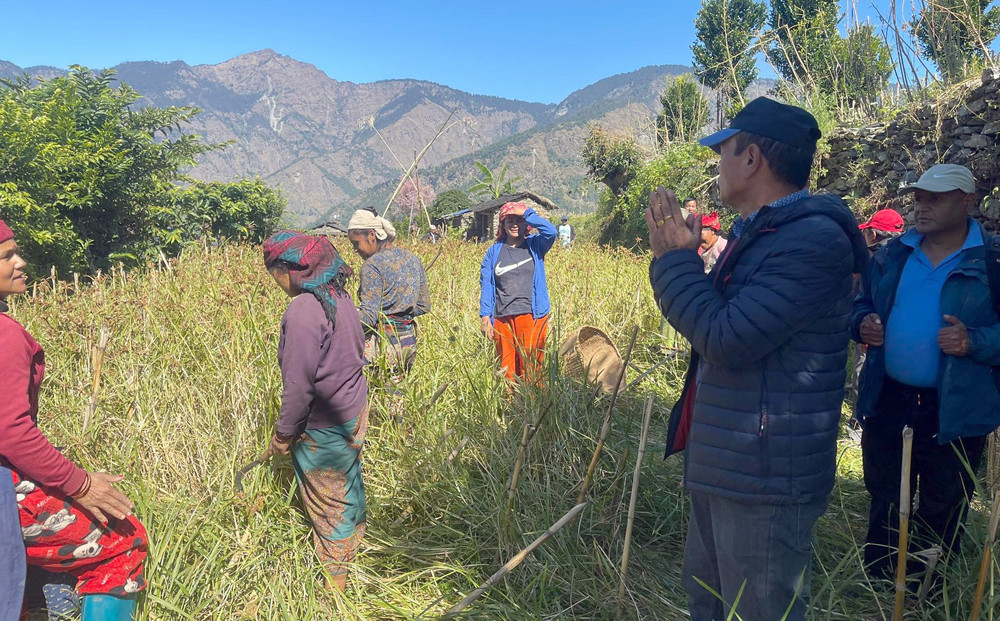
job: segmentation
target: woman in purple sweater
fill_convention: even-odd
[[[263,243],[264,264],[275,281],[292,299],[282,318],[278,357],[283,383],[281,411],[268,454],[290,454],[305,509],[313,527],[316,553],[329,574],[332,585],[342,591],[365,529],[366,509],[361,459],[368,418],[368,389],[363,370],[364,336],[358,313],[344,286],[352,273],[328,239],[281,230]]]

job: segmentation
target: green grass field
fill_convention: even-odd
[[[39,421],[52,440],[87,468],[126,474],[125,488],[150,532],[149,588],[139,619],[437,619],[573,507],[597,440],[609,398],[591,399],[591,388],[561,376],[554,355],[549,356],[547,388],[520,394],[508,404],[488,345],[478,333],[478,270],[484,247],[450,241],[442,246],[413,246],[427,265],[440,247],[444,250],[428,274],[434,310],[420,322],[420,356],[405,389],[406,421],[401,427],[385,418],[385,392],[373,384],[373,416],[365,452],[365,478],[369,507],[367,537],[345,596],[335,595],[324,586],[286,457],[248,473],[243,494],[235,492],[233,474],[265,448],[279,407],[280,383],[276,354],[279,322],[287,299],[264,272],[258,248],[234,246],[190,250],[169,267],[142,273],[104,275],[80,290],[42,283],[36,296],[12,300],[12,311],[47,350],[47,373]],[[656,398],[639,490],[622,618],[685,619],[686,597],[679,582],[687,506],[680,484],[681,457],[662,460],[667,412],[680,387],[683,360],[665,365],[619,397],[610,434],[583,512],[464,612],[464,619],[614,619],[631,484],[646,394]],[[589,324],[605,330],[624,351],[633,325],[640,329],[632,360],[640,370],[659,362],[676,341],[662,326],[648,286],[646,257],[583,246],[566,253],[556,248],[546,260],[553,306],[550,352],[575,328]],[[867,504],[857,444],[845,435],[830,509],[816,530],[812,619],[889,619],[892,593],[873,591],[861,572],[859,545],[865,533]],[[943,592],[934,601],[906,613],[908,619],[967,619],[985,528],[985,517],[979,504],[970,519],[967,553],[946,569]],[[110,329],[97,414],[84,430],[84,414],[91,388],[91,350],[103,325]],[[511,512],[507,513],[507,488],[525,423],[534,422],[549,401],[553,407],[528,448]],[[997,599],[988,585],[986,619]],[[446,383],[448,387],[431,406],[432,395]]]

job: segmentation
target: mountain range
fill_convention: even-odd
[[[589,122],[634,133],[640,141],[653,142],[652,122],[668,77],[691,72],[689,67],[674,65],[651,66],[603,79],[572,93],[558,104],[542,104],[468,93],[430,82],[411,79],[388,80],[359,84],[333,79],[313,65],[267,50],[242,55],[216,65],[189,65],[183,62],[127,62],[113,67],[119,80],[132,86],[143,96],[140,105],[197,107],[202,110],[183,131],[200,134],[207,142],[228,143],[224,148],[204,154],[190,173],[196,179],[226,181],[255,174],[282,190],[288,200],[288,218],[300,227],[326,220],[345,220],[352,210],[369,203],[383,208],[402,176],[402,171],[442,128],[446,127],[420,161],[419,178],[438,192],[450,189],[467,189],[479,174],[473,163],[477,159],[495,171],[508,165],[508,177],[519,177],[518,188],[543,194],[571,213],[592,211],[596,205],[598,188],[586,178],[581,153]],[[22,68],[0,60],[0,78],[26,73],[48,79],[66,71],[46,66]]]

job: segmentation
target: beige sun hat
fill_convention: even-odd
[[[936,193],[941,193],[959,190],[971,195],[976,192],[975,180],[970,170],[964,166],[953,164],[936,164],[922,174],[917,182],[900,188],[899,194],[920,190]]]

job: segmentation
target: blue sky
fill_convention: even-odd
[[[699,0],[621,1],[439,1],[435,2],[278,0],[140,2],[23,0],[0,0],[6,26],[0,42],[0,58],[21,66],[82,64],[96,69],[132,60],[184,61],[190,64],[217,63],[242,53],[267,48],[317,66],[334,79],[363,82],[392,78],[426,79],[473,93],[552,103],[601,78],[655,64],[689,64]],[[870,0],[856,2],[861,16],[873,14]],[[874,0],[885,7],[889,0]]]

